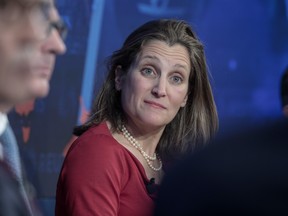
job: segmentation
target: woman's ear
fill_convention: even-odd
[[[116,67],[115,72],[115,87],[117,91],[120,91],[122,87],[122,81],[121,83],[122,77],[122,68],[120,65]]]
[[[188,94],[187,94],[184,99],[182,103],[181,102],[181,107],[185,107],[186,104],[188,99]]]

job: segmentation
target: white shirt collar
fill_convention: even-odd
[[[1,136],[4,131],[7,125],[8,121],[7,115],[3,113],[0,112],[0,134]]]

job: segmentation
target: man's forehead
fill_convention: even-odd
[[[3,8],[6,6],[13,6],[11,5],[19,6],[24,8],[31,7],[38,5],[50,5],[50,6],[54,5],[54,0],[0,0],[0,7]]]

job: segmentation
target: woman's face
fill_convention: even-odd
[[[164,42],[156,40],[152,40],[144,46],[133,64],[126,75],[123,75],[120,67],[116,72],[116,89],[122,91],[121,95],[122,105],[128,119],[128,124],[134,124],[138,127],[143,127],[151,129],[162,128],[164,127],[173,120],[180,108],[185,106],[188,95],[189,78],[191,66],[188,52],[184,46],[177,44],[170,46]]]

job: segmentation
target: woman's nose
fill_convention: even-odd
[[[166,96],[166,81],[163,77],[159,77],[156,81],[154,86],[152,90],[152,94],[156,96],[157,97],[162,97]]]

